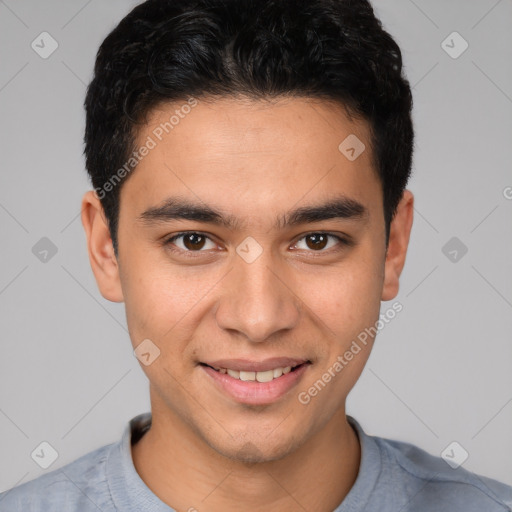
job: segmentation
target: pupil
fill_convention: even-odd
[[[323,249],[327,244],[327,236],[324,234],[312,234],[307,237],[307,240],[313,240],[313,242],[312,247],[308,242],[307,244],[309,248],[314,249]]]
[[[193,233],[191,234],[185,235],[184,240],[184,244],[187,248],[191,250],[196,249],[201,249],[204,245],[205,237],[201,235]],[[200,239],[199,243],[196,239]]]

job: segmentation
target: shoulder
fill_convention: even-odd
[[[60,468],[44,474],[30,481],[13,488],[0,494],[0,510],[8,512],[60,512],[64,511],[69,512],[76,511],[85,512],[101,510],[105,512],[112,510],[110,494],[106,477],[106,465],[111,449],[118,443],[111,443],[88,453]]]
[[[400,441],[383,438],[375,437],[383,458],[383,470],[380,476],[395,487],[403,486],[404,496],[410,496],[409,507],[403,510],[422,510],[451,511],[455,510],[497,512],[507,512],[512,511],[512,487],[503,483],[469,471],[454,462],[451,466],[442,457],[433,455],[415,445]],[[451,449],[449,456],[458,457]],[[407,492],[407,488],[415,493]]]

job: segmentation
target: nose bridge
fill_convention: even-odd
[[[276,332],[293,328],[299,321],[299,311],[295,296],[281,280],[279,276],[279,270],[274,262],[270,251],[263,251],[255,260],[250,262],[242,256],[236,256],[233,270],[227,277],[226,293],[222,295],[216,313],[217,324],[224,329],[237,331],[245,335],[252,342],[264,341]]]

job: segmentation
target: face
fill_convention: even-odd
[[[350,121],[339,104],[297,98],[268,103],[224,98],[210,101],[199,100],[168,132],[158,130],[181,105],[159,106],[139,133],[139,147],[151,140],[155,143],[121,187],[118,236],[120,254],[116,260],[97,199],[90,192],[84,199],[83,221],[87,231],[91,262],[102,294],[111,301],[124,301],[132,346],[144,348],[145,364],[140,363],[150,382],[153,422],[180,426],[224,456],[266,461],[283,457],[318,434],[334,418],[344,413],[346,396],[359,377],[374,343],[370,336],[349,361],[343,357],[360,334],[379,320],[380,301],[395,297],[412,221],[412,195],[393,223],[389,249],[386,253],[382,189],[372,164],[368,125],[363,121]],[[367,147],[355,160],[341,152],[338,145],[351,134]]]

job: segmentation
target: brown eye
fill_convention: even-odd
[[[317,250],[321,250],[325,248],[328,242],[329,235],[321,233],[313,233],[315,234],[308,235],[304,238],[307,240],[306,244],[310,249]]]
[[[304,236],[296,243],[294,247],[299,249],[303,249],[310,252],[329,253],[331,248],[334,250],[341,249],[345,246],[349,246],[353,245],[349,239],[345,239],[339,236],[333,234],[321,232],[314,233],[311,233]]]
[[[186,233],[181,233],[170,238],[165,242],[171,249],[184,252],[204,252],[203,249],[210,249],[216,247],[215,243],[212,242],[210,238],[203,234],[195,232],[188,232]],[[210,243],[210,248],[206,245]],[[174,249],[175,246],[178,249]]]
[[[195,233],[191,233],[183,236],[183,244],[187,249],[192,250],[197,250],[202,248],[205,244],[205,236]]]

